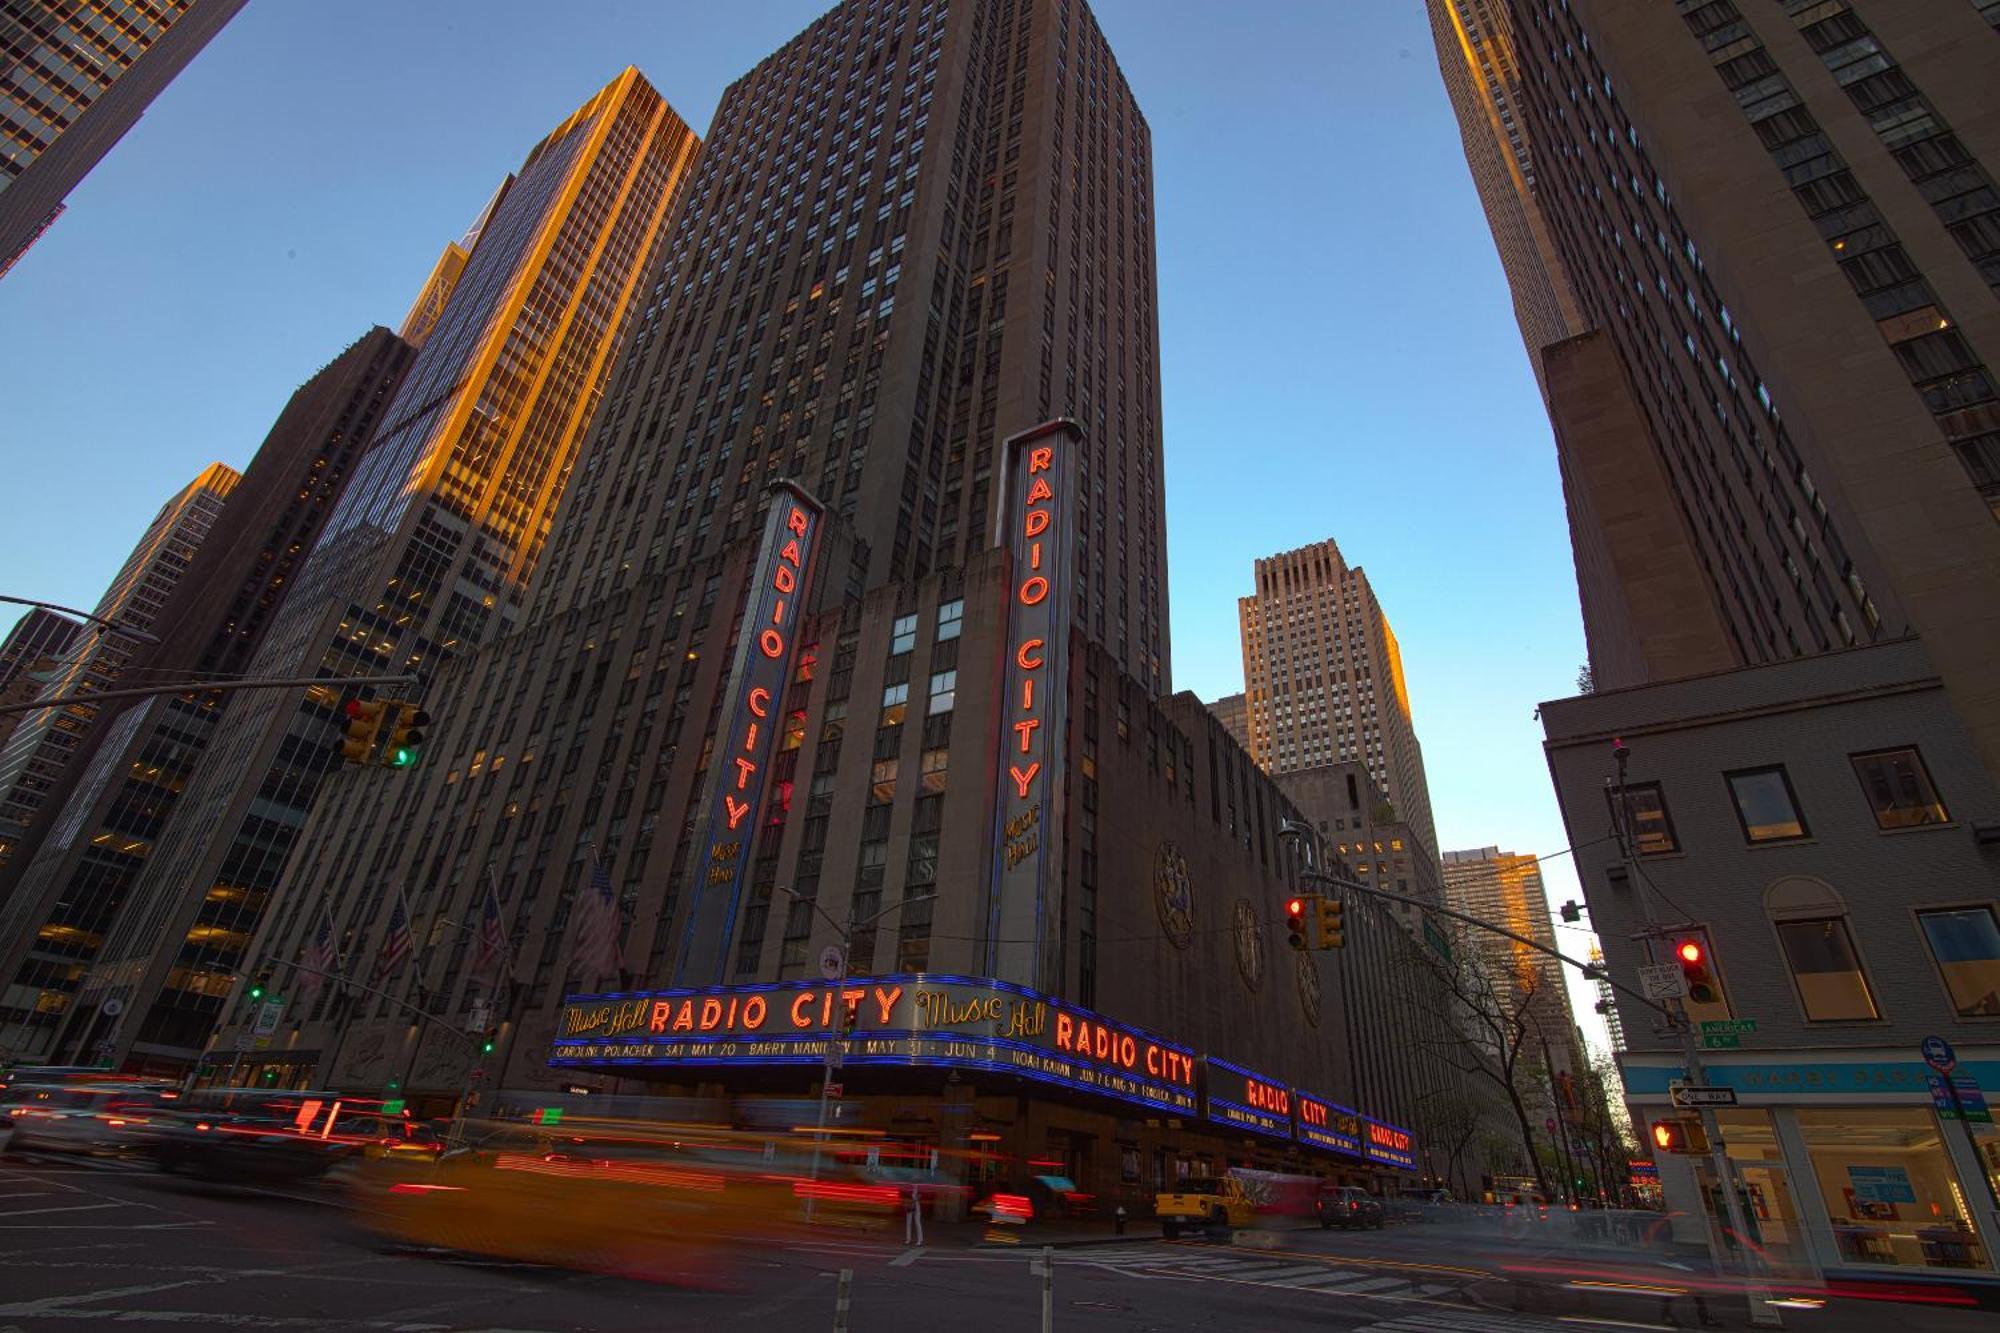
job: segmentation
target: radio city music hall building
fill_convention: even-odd
[[[851,983],[903,988],[884,1018],[857,1006],[856,1040],[906,1043],[902,1057],[859,1051],[840,1077],[842,1115],[942,1149],[977,1142],[1070,1165],[1082,1189],[1140,1195],[1162,1174],[1243,1160],[1387,1172],[1414,1161],[1410,1098],[1354,1083],[1335,961],[1283,948],[1283,797],[1191,695],[1170,695],[1150,132],[1095,20],[1081,0],[848,0],[725,91],[513,633],[440,666],[423,693],[437,724],[417,769],[336,772],[325,779],[251,949],[280,980],[330,913],[348,975],[371,976],[398,901],[407,902],[417,946],[371,997],[324,988],[258,1045],[237,1002],[203,1056],[201,1078],[227,1078],[240,1032],[249,1042],[239,1081],[405,1089],[449,1103],[467,1081],[463,1044],[409,1018],[408,1005],[463,1025],[483,1002],[502,1017],[484,1086],[539,1093],[572,1084],[785,1100],[814,1095],[821,1061],[789,1026],[797,988],[820,987],[818,957],[852,925]],[[585,976],[574,941],[579,904],[601,870],[619,900],[621,976]],[[492,890],[513,949],[503,984],[478,976],[471,928]],[[1344,1117],[1354,1152],[1301,1147],[1300,1090]],[[696,997],[736,1003],[736,1027],[671,1029]],[[1034,1037],[996,1027],[1036,1002],[1046,1006]],[[1117,1078],[1163,1077],[1161,1096],[1104,1091]],[[1092,1046],[1058,1050],[1063,1013]],[[1135,1070],[1115,1060],[1110,1033],[1131,1037]],[[729,1035],[757,1052],[679,1044]],[[1177,1057],[1149,1076],[1144,1045]],[[1372,1159],[1363,1112],[1383,1124]],[[1234,1097],[1220,1070],[1250,1070]]]

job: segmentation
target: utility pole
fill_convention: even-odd
[[[816,898],[804,898],[786,886],[777,884],[776,889],[791,899],[808,903],[840,936],[840,961],[836,976],[828,980],[837,987],[843,987],[850,975],[853,933],[906,906],[936,899],[939,895],[935,893],[902,899],[885,907],[865,920],[843,924],[835,919],[821,907]],[[818,1113],[808,1180],[818,1182],[829,1107],[829,1090],[834,1071],[841,1066],[836,1063],[835,1040],[839,1040],[838,1054],[844,1059],[847,1041],[830,1036],[828,1051],[823,1064],[821,1092],[818,1101]],[[807,1222],[813,1220],[815,1199],[813,1192],[808,1192],[804,1209]]]
[[[1747,1221],[1734,1170],[1714,1109],[1703,1105],[1696,1110],[1710,1149],[1711,1163],[1722,1194],[1723,1207],[1736,1241],[1736,1251],[1746,1285],[1751,1327],[1782,1328],[1782,1321],[1757,1275],[1749,1246]],[[1635,884],[1645,928],[1642,937],[1649,965],[1655,961],[1655,942],[1661,932],[1648,881],[1633,860],[1627,797],[1627,773],[1630,750],[1621,739],[1614,739],[1613,755],[1618,771],[1612,807],[1621,863],[1630,882]],[[1692,1087],[1707,1085],[1695,1028],[1684,998],[1671,1001],[1674,1011],[1668,1026],[1680,1037],[1685,1070]],[[1711,1257],[1719,1273],[1727,1264],[1726,1247],[1719,1244],[1713,1228],[1705,1226]]]

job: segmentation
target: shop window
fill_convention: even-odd
[[[1932,784],[1919,752],[1913,747],[1853,755],[1850,759],[1880,828],[1887,830],[1948,823],[1949,815]]]
[[[2000,1017],[2000,924],[1991,905],[1923,911],[1917,916],[1938,966],[1955,1011],[1960,1017]]]
[[[1983,1268],[1986,1264],[1984,1244],[1975,1232],[1966,1207],[1967,1186],[1958,1179],[1940,1137],[1939,1122],[1928,1108],[1841,1107],[1799,1109],[1796,1114],[1809,1165],[1817,1180],[1841,1261],[1849,1264],[1914,1268]]]
[[[1844,917],[1782,921],[1776,926],[1808,1021],[1818,1022],[1872,1020],[1880,1017]]]
[[[1654,855],[1679,851],[1676,835],[1659,783],[1626,784],[1624,791],[1624,828],[1632,842],[1634,852],[1639,855]],[[1613,816],[1617,817],[1614,794],[1607,792],[1607,799],[1614,801]]]
[[[1784,767],[1780,765],[1725,774],[1746,840],[1752,843],[1760,843],[1800,839],[1809,835]]]

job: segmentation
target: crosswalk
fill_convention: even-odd
[[[1435,1280],[1425,1273],[1393,1274],[1370,1268],[1344,1267],[1333,1263],[1277,1254],[1174,1245],[1144,1244],[1100,1247],[1073,1251],[1065,1258],[1072,1263],[1087,1263],[1134,1275],[1225,1281],[1350,1296],[1414,1299],[1433,1299],[1457,1291],[1457,1284]]]

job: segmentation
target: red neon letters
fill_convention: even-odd
[[[787,650],[784,626],[790,596],[799,588],[805,556],[800,542],[810,534],[810,517],[804,509],[793,504],[786,519],[786,528],[792,535],[779,552],[770,586],[779,595],[770,602],[769,622],[758,634],[757,645],[764,658],[781,660]],[[752,809],[751,782],[759,768],[758,756],[763,730],[759,721],[768,717],[772,691],[760,686],[750,690],[747,699],[748,718],[743,721],[739,750],[723,773],[728,786],[723,797],[728,828],[735,831]],[[733,768],[733,783],[728,779]],[[746,793],[740,800],[736,793]]]
[[[1056,1010],[1053,1045],[1060,1051],[1128,1070],[1142,1069],[1152,1077],[1191,1087],[1194,1081],[1193,1057],[1115,1029],[1106,1023]]]
[[[1027,575],[1019,584],[1015,595],[1022,606],[1037,606],[1051,596],[1051,580],[1042,571],[1046,563],[1053,568],[1053,558],[1045,558],[1043,537],[1052,525],[1054,492],[1046,475],[1054,468],[1054,446],[1039,446],[1028,449],[1027,474],[1031,479],[1025,500],[1022,534],[1027,543]],[[1046,663],[1046,641],[1040,638],[1027,638],[1017,645],[1015,663],[1022,673],[1020,696],[1011,703],[1016,715],[1011,728],[1017,740],[1008,768],[1020,799],[1027,799],[1043,766],[1038,755],[1037,732],[1041,726],[1036,699],[1038,678]]]

